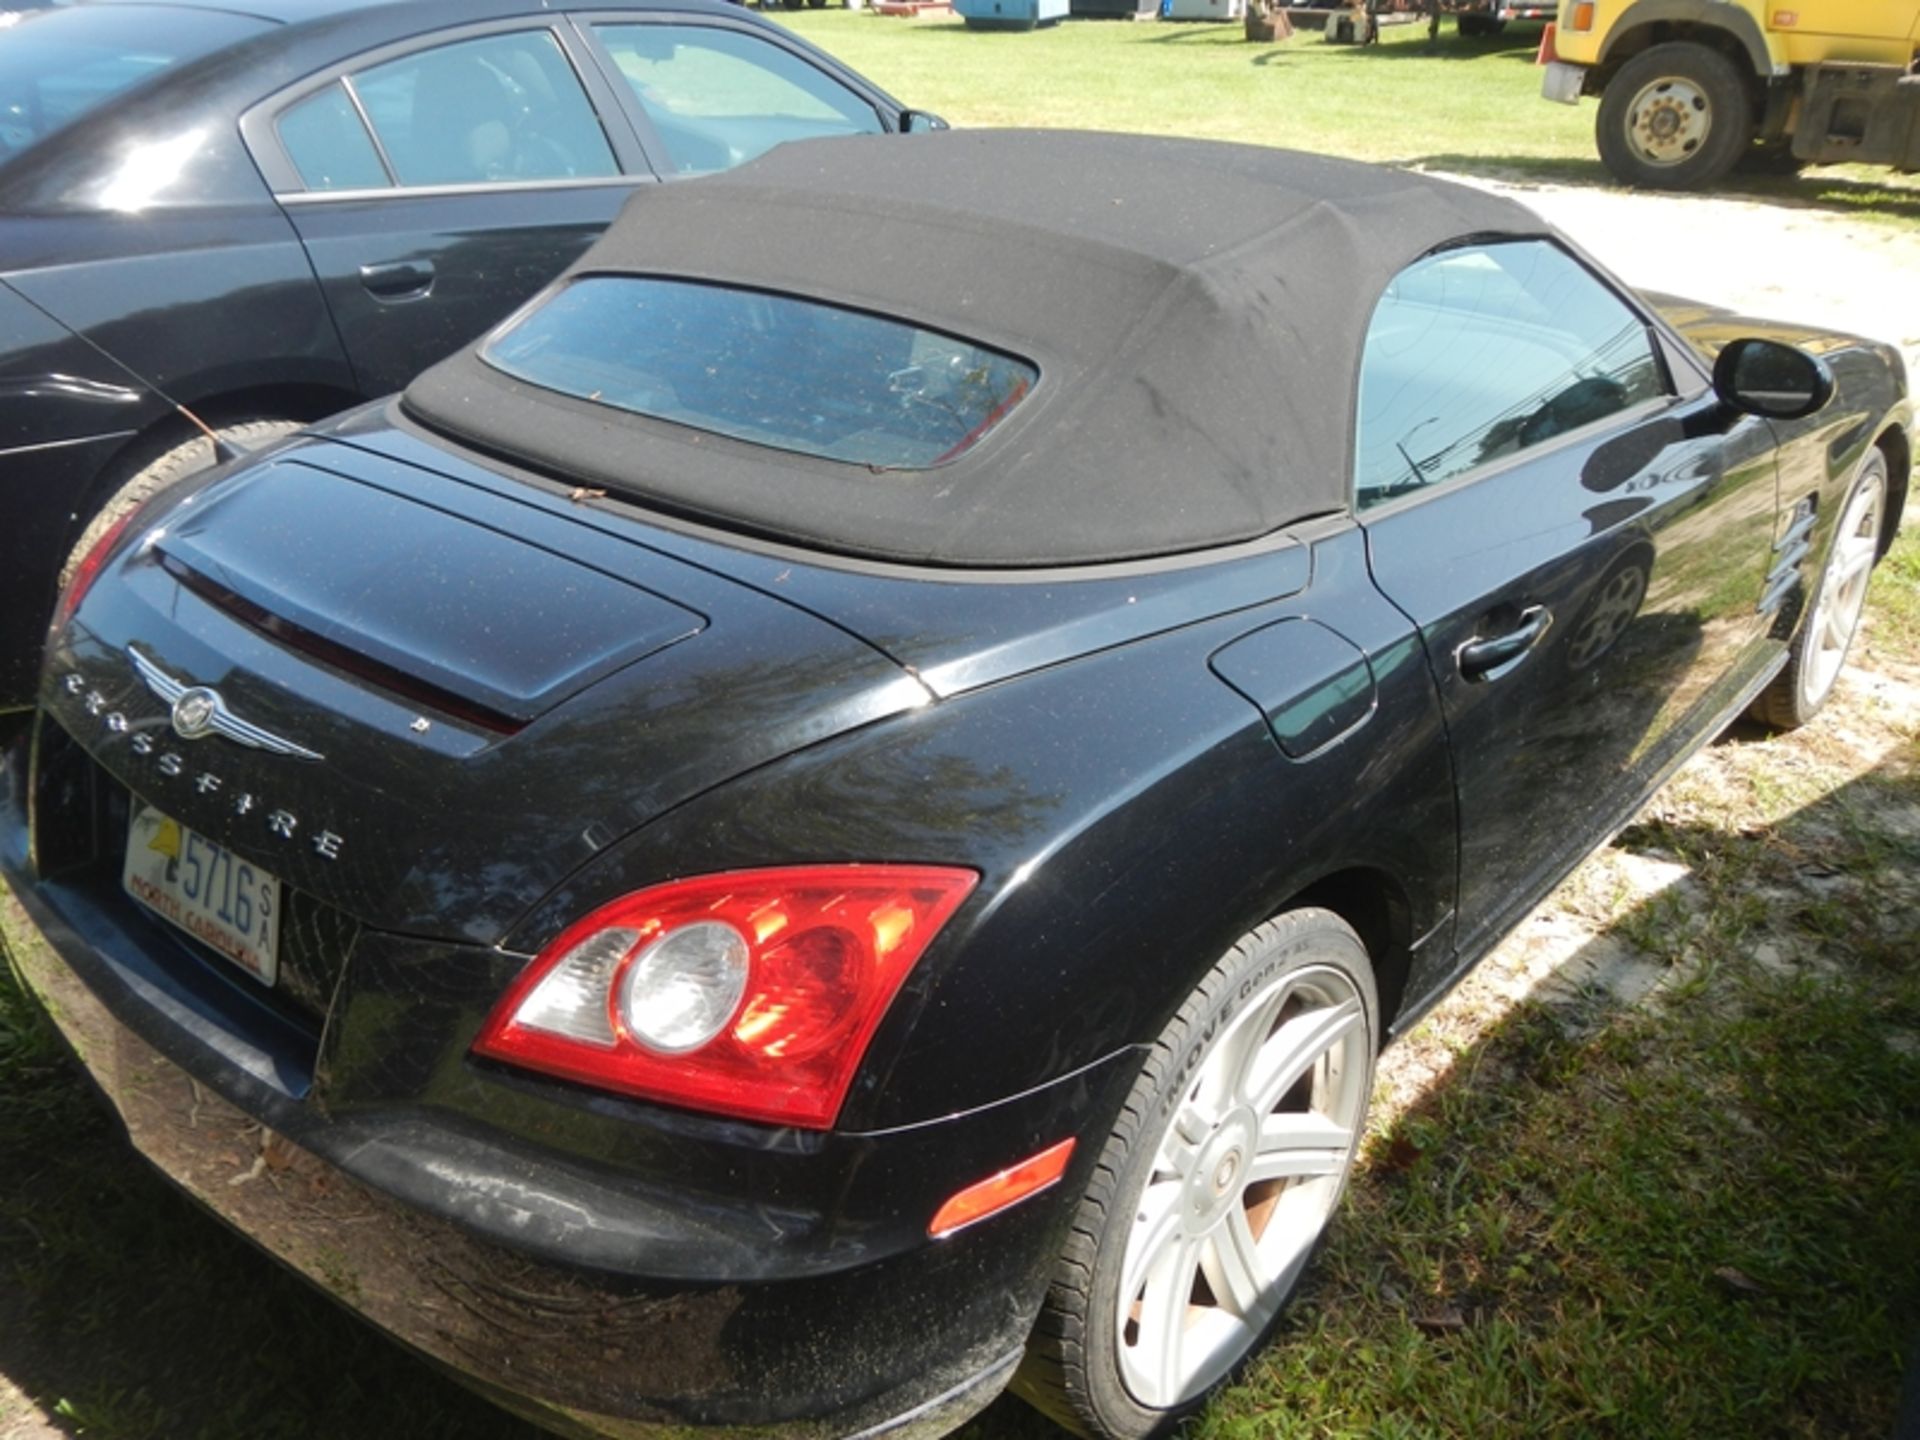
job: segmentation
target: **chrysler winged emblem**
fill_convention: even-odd
[[[130,646],[126,653],[150,690],[171,708],[171,727],[182,739],[193,740],[216,734],[242,745],[275,754],[316,761],[325,758],[318,753],[234,715],[219,692],[211,687],[191,685],[171,674]]]

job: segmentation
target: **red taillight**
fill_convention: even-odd
[[[734,872],[670,883],[606,904],[560,934],[521,974],[485,1022],[472,1049],[479,1056],[621,1092],[734,1117],[813,1128],[831,1127],[873,1032],[911,967],[978,881],[974,871],[905,865],[831,865]]]
[[[55,630],[63,627],[76,611],[128,528],[143,507],[135,506],[120,517],[96,540],[81,559],[59,599],[52,625]]]

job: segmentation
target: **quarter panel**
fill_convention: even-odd
[[[8,226],[0,231],[0,256],[39,255],[39,268],[15,270],[7,277],[20,291],[73,329],[83,332],[133,373],[188,406],[218,394],[279,384],[313,384],[355,393],[353,379],[298,239],[276,208],[266,202],[220,215],[102,215]]]
[[[923,708],[804,752],[736,781],[655,823],[557,890],[509,941],[531,953],[572,919],[613,897],[675,875],[809,861],[884,860],[973,865],[984,876],[979,889],[915,969],[876,1035],[840,1125],[876,1130],[966,1110],[1036,1086],[1155,1036],[1192,985],[1227,947],[1323,874],[1359,865],[1397,876],[1409,894],[1417,935],[1446,916],[1454,867],[1452,797],[1436,700],[1409,625],[1366,586],[1359,533],[1350,529],[1337,545],[1318,548],[1316,582],[1302,597],[1137,641]],[[1380,714],[1355,736],[1303,764],[1284,757],[1259,711],[1207,670],[1209,655],[1250,628],[1308,610],[1339,617],[1379,669]]]
[[[44,632],[52,611],[57,573],[79,530],[77,518],[99,472],[132,436],[169,412],[160,398],[44,314],[0,285],[0,441],[0,620],[0,710],[30,705]]]

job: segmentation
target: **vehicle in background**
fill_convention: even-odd
[[[1870,0],[1803,0],[1789,8],[1757,0],[1563,0],[1544,46],[1543,97],[1572,105],[1583,95],[1599,97],[1596,143],[1607,168],[1625,183],[1652,188],[1691,189],[1712,185],[1745,160],[1758,157],[1785,165],[1863,163],[1920,169],[1920,81],[1913,72],[1920,47],[1920,5]]]
[[[726,169],[786,139],[900,130],[930,123],[784,29],[720,0],[620,0],[586,9],[526,0],[205,0],[205,4],[76,4],[9,15],[0,54],[0,563],[0,710],[27,705],[60,575],[83,540],[161,486],[213,460],[209,429],[227,446],[257,445],[346,406],[390,392],[521,304],[589,245],[638,186]]]
[[[1459,0],[1450,7],[1455,15],[1458,32],[1467,37],[1493,36],[1502,33],[1510,22],[1547,22],[1554,19],[1557,9],[1557,0]]]

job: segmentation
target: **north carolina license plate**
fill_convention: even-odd
[[[155,914],[188,933],[266,985],[273,985],[277,974],[276,953],[280,892],[278,879],[152,807],[136,804],[130,823],[123,880],[125,891]]]

